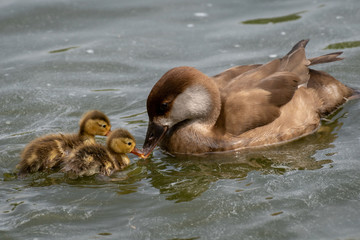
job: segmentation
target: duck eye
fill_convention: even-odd
[[[164,102],[160,104],[160,110],[163,114],[164,113],[168,110],[169,106],[169,103],[168,102]]]
[[[130,146],[133,144],[130,142],[126,143]]]

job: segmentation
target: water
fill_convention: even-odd
[[[170,157],[157,149],[150,160],[140,160],[131,155],[132,166],[108,179],[92,177],[78,180],[67,179],[61,174],[35,174],[24,180],[15,178],[12,173],[26,144],[37,136],[54,132],[75,132],[80,115],[90,109],[98,109],[109,115],[114,127],[126,127],[136,138],[140,147],[143,143],[147,125],[145,104],[147,95],[156,81],[170,68],[183,65],[193,66],[210,75],[239,64],[263,63],[288,52],[294,43],[305,38],[312,39],[307,47],[308,56],[312,57],[338,50],[325,50],[325,48],[343,48],[345,60],[315,67],[326,71],[350,86],[360,89],[360,47],[360,3],[356,0],[337,1],[333,0],[278,1],[274,0],[173,1],[157,0],[146,1],[38,0],[29,1],[3,0],[0,4],[0,100],[1,104],[0,155],[0,239],[238,239],[360,239],[360,161],[359,138],[360,106],[358,100],[350,102],[334,113],[317,133],[282,146],[236,153],[216,154],[204,157]]]

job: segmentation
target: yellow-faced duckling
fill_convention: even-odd
[[[21,160],[17,167],[19,170],[18,175],[23,176],[30,173],[52,169],[58,167],[62,159],[77,147],[83,144],[88,144],[95,143],[95,135],[107,136],[110,132],[111,126],[109,119],[105,114],[97,110],[93,110],[84,114],[79,123],[80,128],[78,134],[53,134],[40,137],[34,140],[27,145],[21,155]]]
[[[130,164],[130,160],[126,154],[131,153],[138,155],[138,150],[136,147],[136,142],[134,138],[127,130],[121,129],[117,129],[112,131],[107,140],[107,147],[100,144],[84,144],[76,149],[68,156],[64,160],[61,171],[68,174],[69,176],[73,178],[85,176],[91,176],[95,174],[100,174],[106,176],[110,176],[115,171],[123,169]]]

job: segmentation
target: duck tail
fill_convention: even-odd
[[[303,39],[293,46],[293,48],[285,55],[288,56],[290,55],[300,48],[305,48],[307,44],[309,41],[309,39]]]
[[[360,99],[360,90],[358,89],[351,89],[353,90],[353,94],[348,98],[346,99],[349,100]]]
[[[310,61],[310,65],[320,64],[322,63],[326,63],[342,60],[345,58],[337,57],[343,53],[344,52],[335,52],[333,53],[332,53],[320,56],[313,58],[307,59]]]
[[[335,53],[331,53],[317,57],[308,59],[310,61],[310,65],[332,62],[342,60],[345,58],[337,57],[343,53],[344,52],[333,52]],[[301,48],[305,48],[309,41],[309,39],[305,39],[300,41],[296,44],[294,46],[286,55],[287,56],[291,55],[293,53],[299,49]]]

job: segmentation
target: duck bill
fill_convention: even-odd
[[[139,157],[144,158],[143,156],[144,156],[143,152],[139,149],[135,147],[130,153],[131,153]]]
[[[150,122],[148,126],[148,128],[145,141],[143,147],[143,153],[142,158],[146,159],[152,152],[154,149],[163,138],[165,135],[168,129],[168,127],[166,126],[162,126],[153,122]]]
[[[110,129],[106,134],[105,132],[105,136],[109,136],[110,135],[112,131]]]

